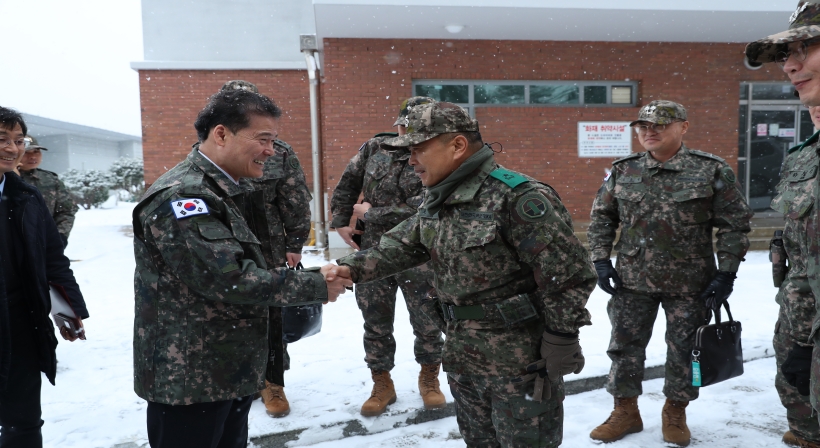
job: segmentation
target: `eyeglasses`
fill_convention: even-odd
[[[668,124],[648,124],[636,125],[632,127],[638,135],[645,135],[650,129],[654,133],[661,133],[665,131],[667,127],[674,123],[678,122],[680,121],[675,121]]]
[[[26,138],[22,138],[15,140],[11,139],[7,137],[0,137],[0,149],[4,149],[12,145],[19,149],[23,150],[27,148],[30,143],[30,139]]]
[[[820,43],[820,40],[813,39],[803,40],[798,42],[796,48],[776,53],[775,60],[782,70],[790,57],[795,57],[797,61],[801,62],[806,60],[808,52],[808,48],[813,45]]]

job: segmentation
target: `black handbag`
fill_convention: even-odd
[[[317,304],[296,306],[282,307],[282,314],[283,341],[286,343],[292,343],[316,334],[321,331],[322,323],[322,303]],[[302,263],[298,263],[295,269],[303,269]]]
[[[691,355],[692,368],[691,373],[692,385],[698,387],[705,387],[743,374],[743,361],[741,341],[741,322],[733,320],[728,302],[724,301],[723,305],[726,309],[729,320],[721,323],[720,309],[714,311],[716,323],[699,327],[696,334],[695,346]]]

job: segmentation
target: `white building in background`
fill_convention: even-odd
[[[41,168],[61,174],[70,169],[84,170],[107,170],[117,160],[124,157],[133,158],[142,158],[142,140],[140,136],[129,135],[37,116],[23,113],[24,118],[30,135],[37,139],[40,145],[49,149],[44,154]]]

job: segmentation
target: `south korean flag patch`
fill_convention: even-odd
[[[177,220],[199,215],[206,215],[210,213],[204,200],[196,198],[183,199],[185,198],[175,200],[170,203],[173,211]]]

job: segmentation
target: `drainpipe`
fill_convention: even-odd
[[[324,196],[321,184],[321,157],[319,141],[318,91],[317,63],[315,57],[315,53],[318,49],[315,35],[300,35],[300,45],[305,57],[310,85],[310,103],[311,125],[312,153],[313,185],[314,209],[314,222],[315,250],[322,250],[326,248],[327,235],[324,211]]]

